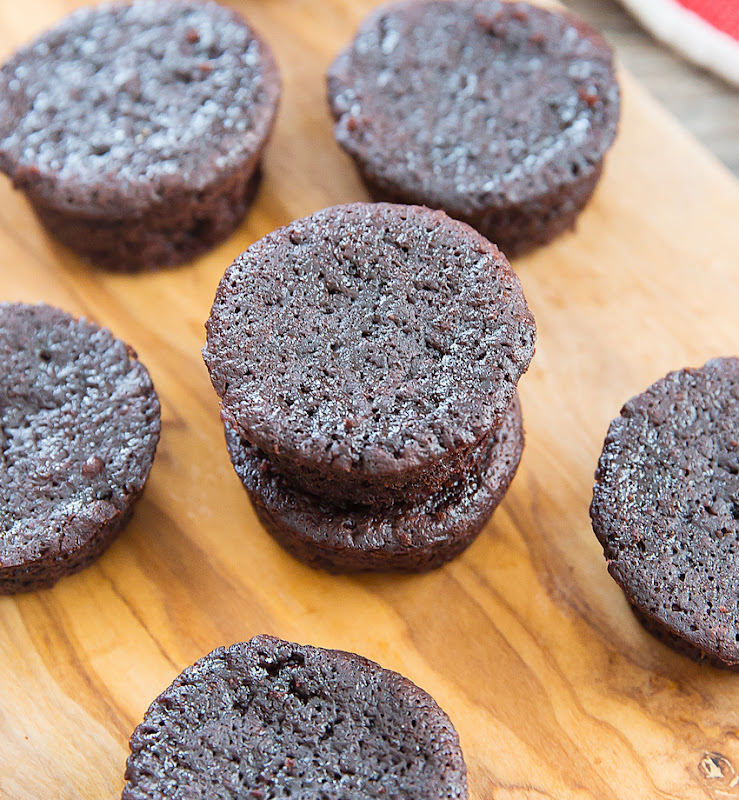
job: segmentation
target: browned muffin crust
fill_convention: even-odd
[[[619,417],[611,424],[597,470],[591,512],[593,528],[604,549],[609,571],[620,586],[646,628],[680,651],[707,662],[735,669],[739,663],[739,598],[736,590],[739,562],[739,358],[717,358],[698,369],[684,369],[668,375],[625,404]]]
[[[534,350],[535,326],[516,275],[496,247],[466,225],[424,208],[381,204],[355,204],[330,208],[276,231],[254,244],[228,269],[219,286],[209,320],[204,357],[226,419],[297,488],[337,504],[348,502],[380,505],[427,497],[460,471],[484,439],[500,425],[514,395],[517,380],[527,368]]]
[[[477,228],[511,256],[545,243],[572,226],[596,186],[605,154],[613,142],[619,117],[619,95],[610,48],[600,34],[571,14],[549,11],[523,2],[511,3],[494,0],[403,0],[381,6],[364,20],[351,43],[336,59],[328,72],[328,95],[338,143],[350,154],[374,198],[437,207]]]
[[[241,644],[218,648],[188,668],[154,701],[132,735],[122,800],[185,800],[191,798],[298,800],[387,800],[391,798],[416,798],[426,800],[467,800],[466,770],[457,734],[449,718],[429,695],[406,678],[356,654],[289,643],[264,634]]]
[[[109,331],[47,305],[0,304],[0,361],[3,365],[0,393],[0,593],[14,593],[53,585],[60,577],[78,571],[99,557],[125,525],[149,475],[160,432],[160,404],[147,371],[124,342],[114,338]]]
[[[440,566],[458,555],[474,541],[504,496],[517,469],[525,445],[519,398],[515,396],[502,425],[486,438],[462,471],[448,480],[441,488],[423,498],[380,507],[356,505],[336,506],[297,490],[276,471],[269,460],[226,424],[226,441],[234,468],[248,493],[255,511],[270,534],[290,553],[308,565],[332,572],[387,571],[423,572]]]
[[[0,168],[24,191],[45,226],[64,243],[97,264],[115,270],[126,271],[173,265],[189,259],[226,237],[241,220],[256,189],[262,152],[271,132],[280,95],[280,81],[276,63],[267,45],[237,13],[215,3],[190,0],[136,0],[130,3],[106,3],[72,13],[32,43],[18,50],[0,70]]]

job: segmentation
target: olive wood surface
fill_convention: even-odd
[[[458,727],[467,762],[472,800],[721,798],[739,795],[739,675],[697,665],[665,648],[641,629],[609,575],[587,518],[593,474],[606,429],[624,401],[670,370],[736,352],[739,339],[739,184],[626,74],[622,74],[624,118],[601,183],[575,232],[515,263],[539,326],[537,354],[520,386],[527,438],[522,464],[510,492],[476,543],[450,565],[427,575],[334,577],[303,567],[280,549],[259,526],[227,456],[217,402],[200,355],[206,319],[218,280],[235,255],[274,227],[328,205],[367,198],[349,161],[334,143],[324,93],[324,70],[374,1],[366,0],[247,0],[235,3],[275,47],[285,91],[259,197],[245,224],[215,251],[180,269],[134,276],[111,275],[87,266],[44,234],[21,195],[0,180],[0,299],[50,302],[104,324],[134,347],[150,370],[163,403],[163,433],[150,481],[129,527],[98,563],[49,590],[0,599],[0,797],[4,800],[98,800],[120,796],[129,735],[154,697],[186,666],[215,647],[266,632],[296,641],[357,651],[410,677],[433,695]],[[80,3],[73,0],[3,1],[0,5],[0,49],[4,55]]]

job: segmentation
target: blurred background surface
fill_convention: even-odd
[[[660,102],[739,178],[739,92],[727,83],[707,72],[694,66],[654,38],[615,0],[563,0],[570,9],[601,30],[618,52],[623,63]]]

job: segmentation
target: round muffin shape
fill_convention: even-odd
[[[123,271],[172,265],[185,261],[223,239],[239,224],[254,193],[262,151],[271,132],[280,95],[280,78],[270,49],[238,14],[213,2],[186,0],[136,0],[132,3],[105,4],[75,12],[32,43],[16,52],[0,71],[0,168],[24,191],[41,220],[57,238],[98,265]]]
[[[437,207],[477,228],[510,256],[547,242],[571,226],[591,195],[601,172],[603,158],[615,136],[619,115],[619,95],[610,47],[598,33],[573,15],[548,11],[531,5],[490,0],[408,0],[382,6],[364,20],[351,44],[336,58],[328,73],[328,97],[337,141],[351,155],[374,198]]]
[[[0,383],[0,442],[3,450],[0,465],[0,593],[14,593],[53,585],[59,578],[86,567],[106,550],[127,520],[149,474],[160,433],[160,405],[146,368],[137,360],[134,352],[107,330],[48,305],[0,304],[0,356],[4,378]]]
[[[227,648],[218,648],[185,670],[152,704],[131,739],[122,800],[155,800],[208,797],[319,800],[332,797],[356,800],[410,797],[426,800],[464,800],[467,796],[466,771],[456,731],[448,717],[428,694],[407,679],[353,653],[292,644],[264,634]]]
[[[594,531],[603,547],[609,571],[625,593],[646,628],[682,653],[736,670],[739,666],[739,435],[739,358],[721,358],[708,362],[704,367],[673,372],[627,403],[611,425],[598,466],[591,510]]]
[[[227,447],[236,472],[247,491],[256,512],[266,529],[287,551],[306,564],[332,572],[377,571],[402,571],[423,572],[440,566],[458,555],[474,541],[504,496],[517,470],[524,444],[524,435],[518,396],[514,397],[503,424],[478,446],[465,469],[424,500],[378,508],[362,506],[337,507],[294,489],[274,468],[270,462],[258,449],[245,441],[226,423]]]
[[[427,209],[385,204],[355,204],[330,208],[276,231],[254,244],[227,270],[219,286],[209,320],[204,357],[221,402],[223,416],[297,487],[331,502],[387,503],[427,496],[460,470],[474,448],[501,422],[513,396],[517,380],[526,369],[534,351],[535,327],[518,279],[498,249],[466,225]]]

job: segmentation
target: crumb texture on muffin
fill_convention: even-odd
[[[0,70],[0,166],[22,188],[31,188],[35,196],[55,208],[108,217],[119,209],[130,215],[159,205],[182,186],[201,192],[239,170],[259,152],[271,127],[279,91],[279,80],[271,54],[241,16],[215,3],[186,0],[137,0],[133,4],[113,3],[76,11],[32,43],[20,49]]]
[[[708,362],[703,368],[674,371],[628,402],[610,427],[597,470],[591,513],[594,529],[603,547],[611,573],[637,609],[666,633],[680,637],[708,657],[729,666],[739,664],[739,596],[736,592],[739,563],[739,358],[721,358]]]
[[[525,442],[519,399],[515,395],[503,423],[476,447],[461,470],[439,489],[413,500],[387,505],[334,504],[299,490],[280,474],[262,452],[242,439],[230,425],[226,424],[226,442],[234,468],[248,493],[257,514],[269,532],[285,549],[307,564],[333,572],[374,571],[426,571],[437,567],[459,554],[474,540],[504,496],[517,470]]]
[[[319,800],[330,796],[356,800],[406,797],[433,800],[463,800],[467,797],[466,772],[456,733],[449,719],[430,696],[407,679],[353,653],[290,644],[270,636],[258,636],[248,642],[216,650],[184,671],[151,706],[131,739],[123,800],[163,800],[167,798],[246,798]]]
[[[338,56],[328,72],[328,93],[338,143],[353,157],[375,198],[429,205],[471,223],[510,255],[541,243],[572,224],[595,187],[604,155],[614,140],[619,114],[619,95],[610,48],[600,34],[570,14],[548,11],[528,4],[478,0],[405,0],[381,7],[366,18],[350,45]]]
[[[319,484],[310,480],[312,473],[330,473],[332,481],[356,492],[362,489],[357,478],[410,482],[434,463],[469,450],[501,422],[515,392],[516,383],[533,355],[535,327],[518,279],[500,252],[472,229],[440,213],[417,207],[362,203],[326,209],[266,236],[239,257],[221,280],[208,323],[204,356],[227,419],[253,444],[315,492]]]
[[[119,530],[141,492],[151,467],[160,431],[160,405],[147,371],[125,344],[103,328],[46,305],[0,304],[0,348],[4,377],[0,390],[0,501],[0,591],[15,591],[53,583],[61,575],[82,567],[110,543],[110,537]]]

